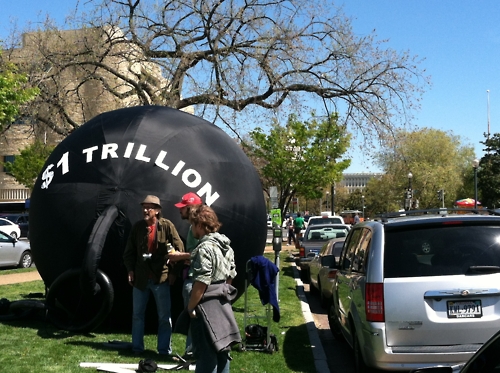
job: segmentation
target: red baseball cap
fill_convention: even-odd
[[[192,205],[199,205],[203,203],[200,197],[196,194],[192,192],[189,192],[183,196],[180,202],[175,204],[176,207],[181,208]]]

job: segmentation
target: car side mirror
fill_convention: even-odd
[[[334,268],[336,264],[335,257],[334,255],[326,255],[321,258],[321,265],[325,267]]]

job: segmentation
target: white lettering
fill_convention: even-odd
[[[165,165],[163,162],[164,159],[167,153],[168,152],[166,152],[162,150],[159,154],[155,162],[155,166],[156,165],[165,170],[168,170],[169,168],[169,166]]]
[[[184,166],[185,164],[185,162],[181,161],[180,160],[172,171],[172,175],[177,176]]]
[[[174,176],[181,176],[182,181],[188,188],[198,188],[202,183],[202,178],[200,174],[197,170],[190,168],[183,170],[186,163],[180,159],[170,173]],[[198,190],[197,194],[204,199],[208,206],[212,205],[221,196],[216,192],[212,190],[212,185],[207,182]],[[115,143],[102,144],[101,155],[101,160],[119,158],[118,152],[119,144]],[[53,163],[44,170],[41,177],[42,181],[41,189],[47,189],[54,178]],[[58,162],[56,167],[60,168],[63,175],[70,171],[69,164],[69,152],[65,152]],[[155,165],[166,171],[171,168],[165,162],[167,151],[160,150],[155,160]],[[151,158],[144,156],[148,145],[140,144],[134,159],[145,162],[150,162]],[[99,146],[93,146],[82,150],[82,154],[84,154],[86,159],[86,163],[94,162],[93,153],[99,150]],[[123,158],[131,158],[136,143],[129,142],[126,147]]]
[[[204,197],[205,203],[209,206],[210,206],[220,197],[218,193],[216,192],[215,191],[212,195],[212,188],[211,184],[207,182],[202,188],[198,190],[197,194],[203,199],[203,196],[206,195],[205,199]]]
[[[69,172],[69,152],[65,152],[57,164],[57,167],[60,167],[62,164],[62,173],[63,175]]]
[[[102,160],[106,159],[109,155],[112,158],[118,158],[116,151],[118,148],[118,144],[114,143],[110,143],[112,144],[104,144],[102,150],[101,158]]]
[[[83,150],[82,153],[85,154],[86,154],[86,163],[88,163],[92,162],[93,156],[93,152],[97,150],[98,148],[98,146],[94,146]]]
[[[144,153],[147,147],[146,145],[141,144],[138,151],[136,155],[136,159],[141,161],[148,162],[150,161],[150,158],[144,156]]]
[[[200,174],[196,171],[192,169],[188,169],[183,172],[182,176],[182,180],[186,186],[187,186],[191,188],[195,188],[199,186],[201,182],[201,178]],[[194,176],[194,180],[193,181],[189,181],[190,176]]]
[[[130,158],[132,151],[134,147],[134,143],[128,143],[124,154],[124,158]]]
[[[45,180],[42,182],[41,189],[47,189],[49,186],[53,178],[54,174],[54,172],[52,171],[50,171],[54,165],[52,164],[51,164],[47,166],[42,175],[42,180]]]

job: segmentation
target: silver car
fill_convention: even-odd
[[[455,214],[446,216],[424,215],[417,217],[402,217],[385,221],[371,221],[355,225],[348,235],[340,258],[329,316],[331,329],[336,337],[344,338],[353,348],[357,372],[368,372],[372,367],[387,370],[407,370],[438,365],[451,366],[466,362],[500,327],[500,216]]]
[[[32,263],[32,256],[31,251],[30,244],[24,241],[19,241],[15,238],[0,231],[0,267],[13,267],[26,268],[31,267]]]
[[[309,263],[320,251],[324,244],[331,239],[335,238],[346,237],[350,228],[348,225],[340,224],[317,224],[308,226],[303,237],[299,238],[300,245],[299,252],[299,256],[297,260],[297,264],[301,270],[301,279],[306,282],[309,280]]]
[[[326,244],[324,244],[319,254],[311,260],[309,264],[310,286],[310,292],[319,294],[322,307],[326,308],[330,305],[332,297],[332,292],[336,276],[337,268],[336,264],[340,256],[345,239],[344,237],[329,240]]]

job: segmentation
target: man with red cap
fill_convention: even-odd
[[[192,272],[189,267],[192,251],[198,244],[199,240],[194,237],[192,232],[192,228],[190,225],[187,236],[185,248],[186,252],[181,252],[177,251],[168,255],[171,262],[183,261],[186,265],[183,272],[184,279],[182,292],[184,301],[184,305],[186,308],[190,298],[193,283],[192,276]],[[182,220],[188,220],[189,218],[191,209],[195,209],[204,202],[200,198],[197,194],[190,192],[184,195],[183,194],[181,201],[175,204],[175,205],[179,210]],[[192,354],[191,337],[189,331],[186,340],[186,348],[184,357],[189,358]]]

